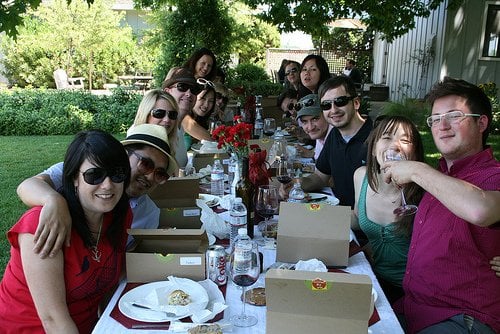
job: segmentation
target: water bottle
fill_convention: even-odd
[[[228,185],[230,189],[230,193],[234,195],[236,195],[235,194],[232,187],[233,181],[235,177],[236,170],[238,167],[238,162],[237,157],[235,153],[231,153],[231,155],[229,159],[228,160]]]
[[[224,170],[220,160],[216,159],[214,162],[211,173],[211,194],[217,196],[222,197],[224,194]]]
[[[185,167],[185,176],[195,175],[196,171],[194,167],[193,164],[194,153],[192,152],[187,152],[188,161]]]
[[[293,187],[289,193],[288,202],[301,203],[305,202],[305,193],[301,187],[301,185],[300,178],[296,178]]]
[[[237,235],[234,240],[233,243],[232,247],[234,247],[238,242],[242,240],[247,241],[251,240],[247,233],[247,229],[243,227],[244,228],[239,228],[237,231]],[[230,248],[231,252],[235,251],[234,250],[234,248]]]
[[[230,212],[231,219],[230,220],[231,229],[230,234],[230,249],[233,249],[234,242],[238,234],[238,229],[243,229],[247,230],[247,208],[243,203],[242,198],[236,197],[233,201]]]
[[[262,113],[262,107],[256,107],[256,115],[254,125],[254,137],[255,139],[259,139],[262,138],[263,134],[264,120],[263,122]]]

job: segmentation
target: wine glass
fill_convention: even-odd
[[[231,280],[237,285],[242,287],[242,296],[243,304],[241,313],[230,318],[232,325],[239,327],[247,327],[254,326],[257,322],[257,318],[251,315],[247,315],[245,311],[246,299],[246,288],[256,282],[259,276],[260,270],[260,261],[257,244],[250,240],[247,242],[239,242],[236,244],[230,259],[230,270]]]
[[[402,201],[402,205],[395,209],[393,212],[397,217],[407,216],[415,214],[419,208],[415,205],[411,204],[407,204],[402,186],[397,185],[400,190],[401,194]],[[399,152],[393,149],[389,149],[384,152],[384,161],[395,161],[408,160],[404,152],[399,151]]]
[[[271,137],[274,135],[276,128],[276,122],[274,118],[265,118],[264,121],[263,132],[265,136]]]
[[[276,237],[277,231],[277,222],[270,223],[272,217],[278,212],[279,204],[279,198],[278,187],[271,185],[262,185],[264,186],[259,186],[257,195],[256,206],[255,206],[257,213],[264,218],[263,222],[259,223],[259,228],[261,231],[264,238],[264,245],[268,244],[271,240],[273,245]]]
[[[281,183],[283,184],[287,184],[292,181],[292,172],[289,165],[290,165],[286,159],[284,159],[278,158],[277,162],[276,171],[277,180]]]

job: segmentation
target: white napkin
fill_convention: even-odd
[[[225,150],[223,149],[218,149],[217,147],[218,143],[214,141],[211,141],[201,140],[202,145],[200,149],[200,153],[225,153]]]
[[[325,272],[329,271],[328,270],[325,264],[321,261],[317,259],[312,259],[308,260],[304,260],[306,261],[301,260],[297,262],[295,266],[295,270],[306,271]]]
[[[200,219],[206,231],[214,235],[220,239],[228,238],[230,231],[230,224],[217,214],[210,208],[208,206],[204,200],[200,199],[196,199],[196,204],[201,210],[201,215]]]
[[[206,280],[198,282],[207,292],[209,297],[209,301],[205,309],[194,313],[191,317],[191,320],[195,323],[201,323],[206,322],[214,318],[216,315],[224,310],[228,307],[225,303],[224,297],[222,293],[216,284],[210,279],[206,279]]]

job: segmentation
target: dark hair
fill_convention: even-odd
[[[209,80],[213,80],[215,78],[217,70],[217,65],[216,58],[213,52],[207,48],[203,47],[195,51],[191,56],[186,62],[183,66],[190,69],[192,73],[196,73],[196,64],[200,58],[204,56],[205,55],[207,55],[211,57],[213,61],[212,67],[210,71],[205,78],[205,79]]]
[[[294,99],[298,99],[298,91],[294,89],[288,88],[290,89],[286,89],[280,93],[280,94],[277,99],[277,106],[279,109],[281,105],[285,99],[286,98]]]
[[[198,98],[202,97],[209,93],[211,91],[213,92],[214,96],[214,102],[212,108],[203,116],[201,116],[195,113],[193,109],[191,109],[188,113],[196,122],[204,128],[208,130],[209,128],[209,121],[211,116],[215,110],[215,95],[216,93],[215,88],[207,84],[197,97]]]
[[[356,61],[353,60],[353,59],[349,59],[346,61],[354,66],[356,66]]]
[[[349,77],[345,76],[337,76],[327,80],[319,87],[318,92],[320,99],[324,96],[326,92],[330,90],[338,87],[343,86],[346,92],[350,96],[358,96],[354,82]]]
[[[407,134],[414,148],[411,160],[424,162],[424,152],[422,140],[419,131],[413,122],[409,119],[403,116],[380,116],[376,119],[374,128],[367,139],[367,178],[370,186],[376,193],[378,188],[378,180],[377,175],[380,174],[380,166],[374,154],[377,141],[386,133],[394,133],[400,125]],[[408,203],[417,205],[420,201],[424,192],[422,188],[415,183],[411,183],[404,186],[405,197]],[[396,223],[396,230],[400,233],[406,236],[411,235],[413,216],[402,219]]]
[[[456,79],[446,76],[443,80],[434,84],[429,93],[427,94],[426,99],[432,107],[434,103],[437,99],[451,95],[454,95],[462,97],[466,99],[466,104],[472,113],[483,115],[486,115],[488,119],[488,125],[483,133],[482,140],[483,147],[485,147],[487,139],[489,134],[492,121],[492,106],[490,101],[486,94],[477,86],[464,80]]]
[[[313,54],[310,54],[304,58],[301,64],[300,69],[302,69],[307,61],[314,59],[317,66],[320,72],[320,78],[318,83],[318,87],[320,87],[322,83],[329,79],[331,77],[329,67],[326,61],[322,56]],[[305,88],[301,82],[299,92],[299,97],[301,98],[307,95],[312,93],[306,88]],[[316,93],[318,92],[311,92],[317,94]]]
[[[121,143],[111,135],[100,130],[91,130],[89,131],[83,131],[78,133],[68,147],[64,161],[62,187],[61,192],[67,201],[72,220],[73,226],[83,240],[85,245],[90,247],[93,242],[91,232],[85,219],[84,211],[77,194],[77,189],[74,184],[74,180],[78,177],[80,170],[82,164],[86,159],[97,166],[107,169],[116,168],[122,168],[125,172],[127,176],[123,184],[124,188],[122,196],[113,210],[113,221],[106,234],[112,245],[116,248],[121,238],[116,236],[126,233],[124,221],[129,207],[128,197],[125,191],[129,185],[131,172],[129,159],[125,150]]]
[[[222,68],[218,67],[217,66],[216,73],[214,76],[214,80],[216,77],[220,77],[220,83],[225,84],[226,78],[226,74]]]

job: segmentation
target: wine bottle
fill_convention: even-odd
[[[236,196],[241,197],[247,209],[247,233],[252,239],[254,236],[254,224],[252,215],[254,207],[254,187],[250,180],[249,175],[249,161],[248,157],[243,157],[241,160],[242,166],[240,178],[236,187]]]

